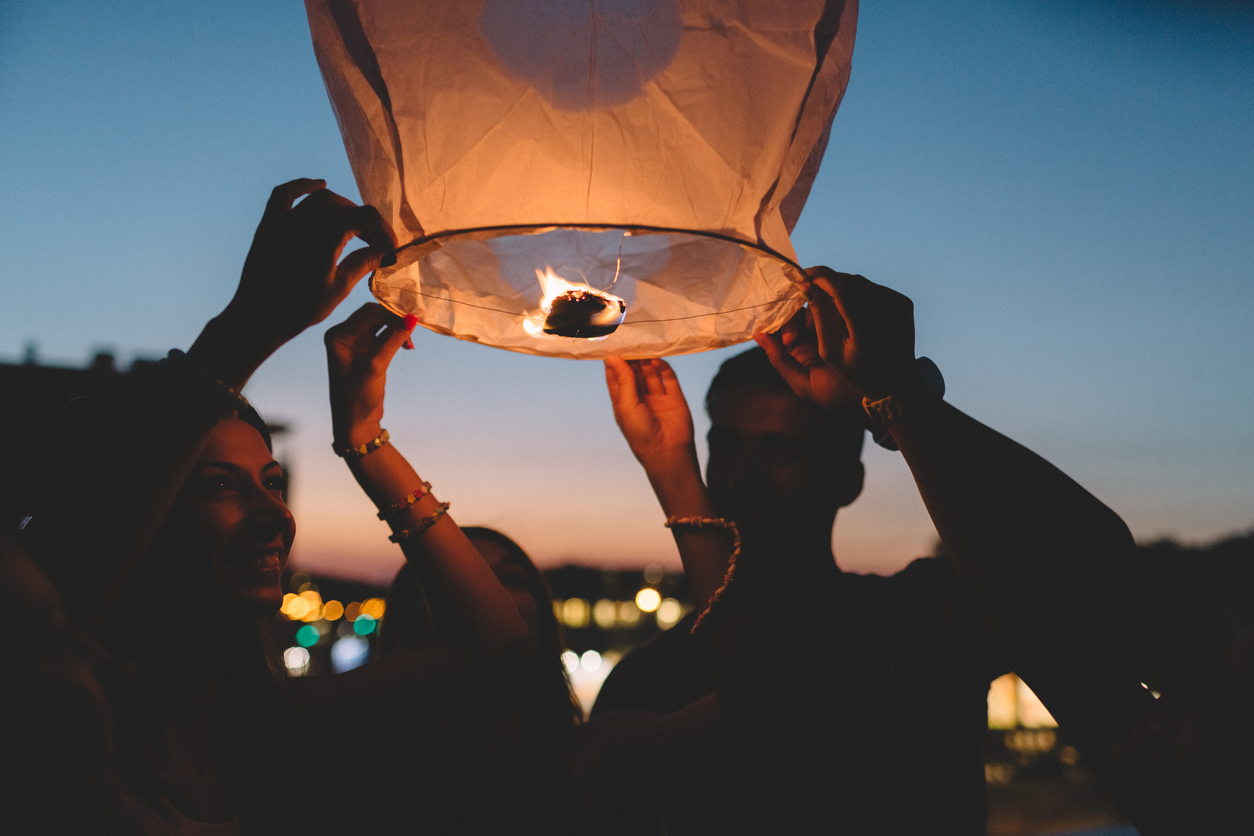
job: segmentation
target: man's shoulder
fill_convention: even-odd
[[[689,636],[696,613],[691,613],[673,627],[627,653],[613,668],[602,686],[592,711],[593,716],[620,709],[637,709],[664,712],[673,711],[708,693],[704,692],[692,697],[692,692],[701,689],[700,666],[694,656]]]

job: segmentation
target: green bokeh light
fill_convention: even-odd
[[[354,621],[353,626],[354,631],[359,635],[365,636],[373,632],[376,627],[376,620],[371,616],[362,614]]]
[[[314,646],[319,641],[320,635],[319,631],[311,624],[306,624],[297,630],[296,635],[296,641],[300,646],[308,648]]]

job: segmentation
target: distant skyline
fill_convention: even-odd
[[[862,3],[851,79],[820,174],[793,238],[800,259],[866,275],[915,299],[919,351],[940,363],[952,403],[1052,460],[1122,515],[1142,541],[1170,535],[1195,543],[1254,527],[1254,51],[1251,4],[1115,0],[969,0],[940,4],[888,0]],[[109,348],[123,361],[186,346],[230,297],[267,193],[279,181],[313,175],[354,200],[358,195],[313,56],[302,4],[41,1],[0,6],[0,242],[6,299],[0,310],[0,357],[15,362],[33,339],[44,362],[83,364],[96,349]],[[544,566],[574,559],[611,565],[678,564],[647,483],[612,422],[600,364],[526,357],[420,332],[392,373],[385,426],[460,522],[496,526],[518,540]],[[330,320],[279,351],[246,390],[267,417],[294,426],[281,448],[295,465],[296,562],[316,570],[381,580],[401,559],[330,445],[321,333],[370,297],[363,285]],[[902,461],[867,442],[867,491],[838,521],[835,548],[842,568],[886,572],[929,550],[935,536]],[[738,348],[674,360],[703,436],[702,396],[718,364]]]

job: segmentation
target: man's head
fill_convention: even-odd
[[[718,513],[735,519],[745,535],[779,540],[829,535],[837,510],[854,501],[862,489],[864,470],[860,459],[864,434],[860,416],[851,412],[825,412],[812,402],[796,396],[774,368],[762,348],[754,348],[726,360],[710,385],[705,404],[711,420],[707,481]]]

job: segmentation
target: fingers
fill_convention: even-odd
[[[752,335],[755,342],[764,349],[773,366],[798,396],[807,397],[809,392],[809,371],[793,357],[784,346],[782,338],[777,334],[768,334],[759,332]]]
[[[337,292],[346,296],[362,278],[377,269],[384,252],[367,247],[356,250],[345,256],[336,268],[334,282]]]
[[[291,209],[294,202],[301,196],[314,193],[326,187],[326,181],[321,179],[299,178],[274,187],[263,214],[263,221],[272,219]]]
[[[655,361],[658,365],[660,379],[667,394],[682,395],[682,391],[679,383],[678,378],[673,369],[665,360],[659,359]]]
[[[636,376],[633,370],[623,358],[616,356],[611,356],[604,359],[607,385],[616,416],[624,414],[632,409],[640,403]]]
[[[647,395],[667,395],[666,381],[663,379],[662,368],[664,364],[669,371],[669,366],[659,359],[630,360],[633,369],[637,370],[637,378],[643,392]],[[673,371],[669,374],[673,380],[675,379]]]
[[[384,359],[388,362],[403,343],[407,341],[418,321],[417,316],[401,317],[390,312],[380,304],[371,302],[365,304],[354,312],[343,322],[327,330],[325,337],[328,348],[335,344],[350,346],[354,353],[368,357]]]

